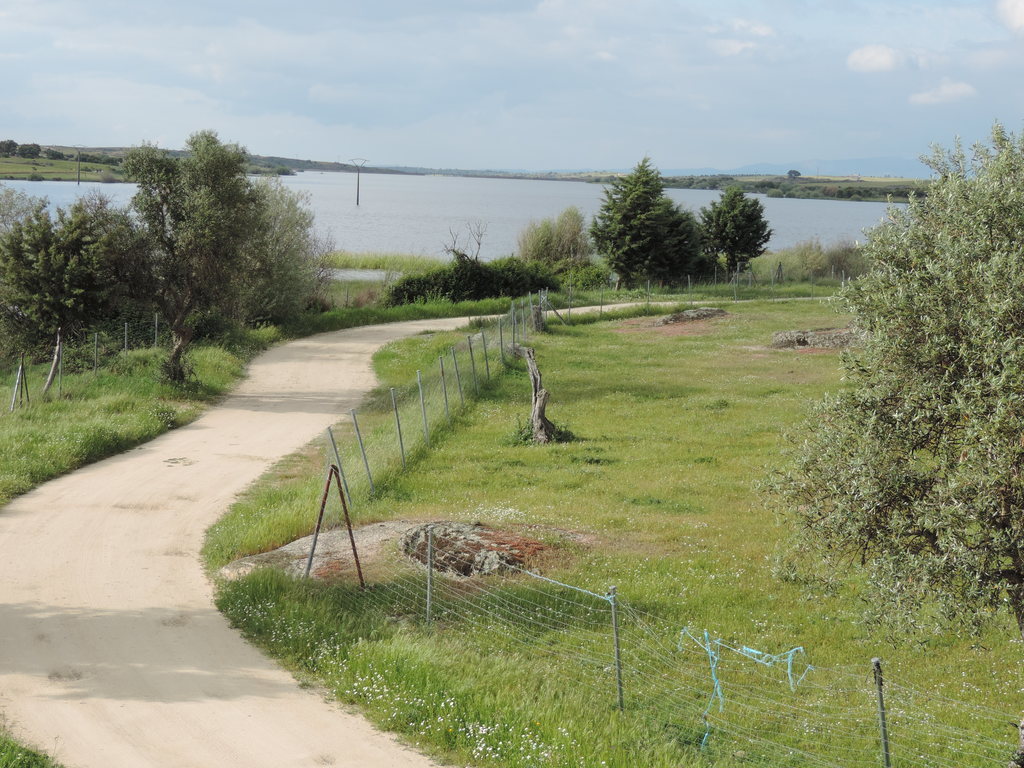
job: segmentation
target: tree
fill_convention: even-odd
[[[194,336],[199,315],[236,306],[239,290],[247,278],[238,271],[245,258],[245,249],[260,212],[260,197],[246,176],[247,154],[239,145],[221,143],[213,131],[201,131],[189,137],[184,157],[174,157],[148,144],[129,151],[123,164],[128,177],[139,185],[131,204],[149,238],[151,253],[149,261],[157,293],[156,297],[173,336],[173,347],[165,368],[171,381],[183,381],[186,375],[183,357]]]
[[[843,300],[867,336],[864,348],[843,362],[850,387],[825,400],[811,419],[806,440],[796,449],[795,464],[776,484],[806,545],[841,561],[848,558],[865,566],[881,616],[917,618],[930,615],[939,620],[977,626],[1008,608],[1024,637],[1024,261],[1024,143],[996,124],[989,145],[978,145],[969,158],[959,146],[949,153],[937,150],[927,162],[938,175],[925,198],[912,198],[906,210],[890,209],[890,221],[873,230],[865,250],[873,269],[845,290]]]
[[[318,234],[314,227],[314,215],[307,206],[308,196],[288,190],[275,178],[259,180],[254,186],[259,200],[259,210],[241,268],[246,277],[239,295],[238,319],[248,323],[269,322],[279,323],[295,318],[319,297],[329,279],[325,258],[332,249],[328,239]]]
[[[15,155],[19,145],[14,141],[9,139],[7,140],[0,140],[0,156],[5,157],[9,157]]]
[[[762,204],[757,200],[746,196],[739,186],[730,186],[723,192],[719,201],[711,203],[709,207],[701,209],[701,222],[704,247],[707,253],[715,257],[725,254],[728,271],[735,272],[747,265],[749,260],[764,253],[772,232],[765,218]]]
[[[684,219],[689,216],[664,195],[664,184],[660,174],[645,156],[629,174],[613,180],[605,191],[602,206],[591,226],[591,235],[598,249],[607,259],[610,266],[627,285],[634,285],[645,279],[671,280],[699,267],[699,250],[696,239],[681,236],[688,224]]]
[[[126,273],[124,262],[138,241],[129,218],[123,210],[111,207],[108,200],[98,194],[78,200],[70,209],[59,209],[53,219],[42,201],[37,201],[31,211],[14,221],[0,237],[0,324],[10,339],[29,346],[51,339],[59,327],[68,335],[105,316],[124,291],[123,277]]]
[[[787,171],[787,175],[789,179],[794,181],[802,175],[800,171],[793,169]]]
[[[16,154],[20,157],[30,159],[34,159],[39,157],[41,152],[41,148],[39,144],[33,143],[28,144],[22,144],[17,147]]]

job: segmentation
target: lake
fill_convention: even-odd
[[[331,236],[339,249],[355,252],[392,252],[441,257],[454,232],[464,244],[468,234],[467,225],[479,222],[486,227],[481,250],[484,260],[514,253],[518,234],[530,221],[555,216],[568,206],[576,206],[589,218],[600,209],[604,186],[590,183],[512,179],[361,174],[359,207],[355,205],[356,175],[342,173],[308,172],[281,178],[286,187],[307,193],[319,227]],[[863,231],[878,224],[886,215],[887,203],[770,198],[758,195],[774,233],[768,248],[779,249],[816,238],[824,244],[865,239]],[[117,201],[125,204],[134,192],[134,184],[5,181],[1,184],[49,199],[54,206],[66,206],[89,189],[97,189]],[[670,189],[665,194],[695,212],[720,197],[719,191]]]

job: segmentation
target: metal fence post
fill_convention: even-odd
[[[94,374],[98,374],[98,332],[94,332]]]
[[[624,709],[624,700],[620,641],[617,608],[617,590],[616,586],[611,586],[608,593],[608,597],[611,607],[616,675],[618,709],[621,711]]]
[[[515,305],[513,300],[511,310],[511,345],[513,350],[515,349],[516,341],[517,319],[515,311]]]
[[[400,452],[403,469],[406,469],[406,460],[403,437],[398,406],[397,405],[396,392],[395,388],[391,387],[390,391],[396,423],[397,433],[400,448]]]
[[[467,336],[469,356],[470,356],[472,376],[473,376],[474,390],[475,395],[479,396],[479,387],[472,342],[472,336]]]
[[[460,403],[464,408],[465,402],[460,371],[458,366],[457,355],[455,347],[451,347],[451,351],[460,399]]]
[[[427,580],[426,603],[426,620],[429,625],[432,620],[433,573],[434,548],[433,535],[433,526],[429,526],[427,530]]]
[[[503,366],[506,365],[505,350],[504,346],[503,333],[502,319],[500,316],[498,319],[498,327],[499,341],[500,355],[501,361]]]
[[[344,472],[339,453],[333,433],[332,427],[327,427],[326,431],[330,442],[335,459],[335,466],[337,466],[342,486],[350,504],[352,503],[352,499],[347,482],[346,476]]]
[[[423,428],[426,446],[430,446],[430,440],[427,416],[426,411],[421,371],[417,370],[417,380],[419,392],[419,397],[423,422]]]
[[[156,347],[158,346],[159,318],[159,314],[154,312],[154,341],[153,346]]]
[[[331,479],[333,470],[329,468],[327,472],[320,508],[313,534],[309,553],[304,574],[304,578],[308,579],[311,571],[319,535],[321,529],[326,507],[330,486]]]
[[[443,356],[439,356],[439,362],[445,413],[446,419],[450,425],[451,422],[448,394]]]
[[[353,423],[358,443],[361,453],[368,479],[371,493],[375,493],[375,488],[369,463],[366,450],[363,442],[359,428],[355,409],[350,409],[350,413]]]
[[[128,325],[127,321],[124,325],[124,350],[127,354],[128,348]]]
[[[891,768],[891,760],[890,755],[885,706],[883,692],[883,678],[880,658],[872,658],[872,664],[877,693],[880,732],[882,749],[883,764],[884,768]]]
[[[481,337],[485,367],[486,378],[489,380],[490,378],[490,373],[485,331],[481,327]]]

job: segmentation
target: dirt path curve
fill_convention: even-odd
[[[272,349],[250,364],[249,375],[230,398],[192,423],[133,450],[51,482],[0,509],[0,708],[17,737],[51,753],[70,768],[244,768],[301,766],[424,767],[432,763],[313,693],[301,690],[292,677],[243,641],[212,605],[212,590],[197,559],[205,529],[225,511],[237,494],[278,459],[300,448],[360,399],[374,383],[369,357],[382,343],[428,329],[452,329],[466,324],[465,318],[371,326],[315,336]]]

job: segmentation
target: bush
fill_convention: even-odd
[[[460,301],[523,295],[529,292],[557,287],[557,283],[547,268],[535,262],[525,262],[518,258],[508,257],[490,262],[483,262],[462,256],[457,256],[453,261],[437,269],[422,274],[406,276],[389,287],[384,297],[384,306],[391,306],[436,300],[456,302]]]
[[[749,265],[758,279],[768,280],[778,264],[782,264],[784,279],[799,281],[822,278],[837,277],[858,277],[867,271],[867,263],[862,253],[861,246],[847,241],[823,247],[819,240],[814,239],[800,243],[793,247],[769,253],[752,260]]]

